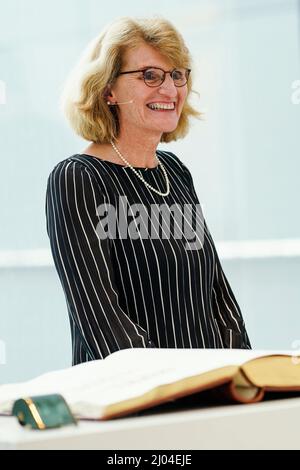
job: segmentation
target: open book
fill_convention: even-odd
[[[80,419],[91,419],[104,420],[127,415],[195,394],[200,400],[201,392],[210,391],[221,399],[226,398],[239,403],[250,403],[261,401],[267,392],[291,392],[300,391],[300,355],[296,355],[294,351],[269,351],[230,349],[169,349],[133,348],[115,352],[102,360],[92,361],[65,369],[47,373],[27,382],[4,385],[0,385],[0,414],[10,414],[14,400],[25,397],[56,393],[62,394],[76,417]]]

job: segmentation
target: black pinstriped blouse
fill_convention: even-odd
[[[171,210],[171,206],[181,207],[182,221],[187,221],[187,226],[196,228],[196,206],[200,206],[189,170],[173,153],[158,150],[158,155],[168,174],[171,192],[165,198],[148,189],[131,168],[84,154],[76,154],[58,163],[49,176],[46,197],[46,209],[47,229],[54,261],[65,295],[71,327],[73,356],[73,364],[105,357],[116,350],[135,347],[184,348],[251,348],[240,309],[223,271],[211,235],[202,217],[202,237],[194,234],[194,240],[201,239],[201,248],[191,249],[193,239],[182,230],[180,238],[174,229],[178,224],[178,212]],[[128,226],[135,227],[135,236],[120,234],[118,225],[115,235],[100,236],[99,227],[106,231],[103,215],[109,213],[100,213],[98,206],[108,208],[109,203],[119,217],[127,211]],[[136,167],[145,180],[163,193],[167,189],[161,166],[148,169]],[[133,204],[142,204],[149,213],[148,237],[141,235],[145,217],[138,223],[132,212]],[[159,207],[162,203],[167,211],[171,228],[167,234],[164,216],[150,217],[150,207]],[[184,207],[191,207],[190,218]]]

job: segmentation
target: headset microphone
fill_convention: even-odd
[[[117,105],[124,104],[133,103],[133,100],[129,100],[131,101],[123,102],[117,102],[113,103],[109,101],[107,101],[107,104],[112,106],[113,105]]]

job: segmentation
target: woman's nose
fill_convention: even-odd
[[[159,92],[163,93],[167,93],[171,95],[173,97],[177,95],[177,89],[174,83],[174,81],[170,74],[168,73],[166,73],[165,79],[163,83],[161,84],[159,88]]]

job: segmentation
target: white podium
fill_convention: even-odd
[[[205,408],[180,409],[176,411],[151,412],[145,416],[137,416],[112,420],[104,422],[82,422],[77,426],[70,426],[53,430],[39,431],[26,429],[20,426],[15,417],[0,417],[0,449],[95,449],[118,450],[130,449],[161,450],[221,449],[300,449],[300,397],[263,402],[256,404],[221,406]]]

